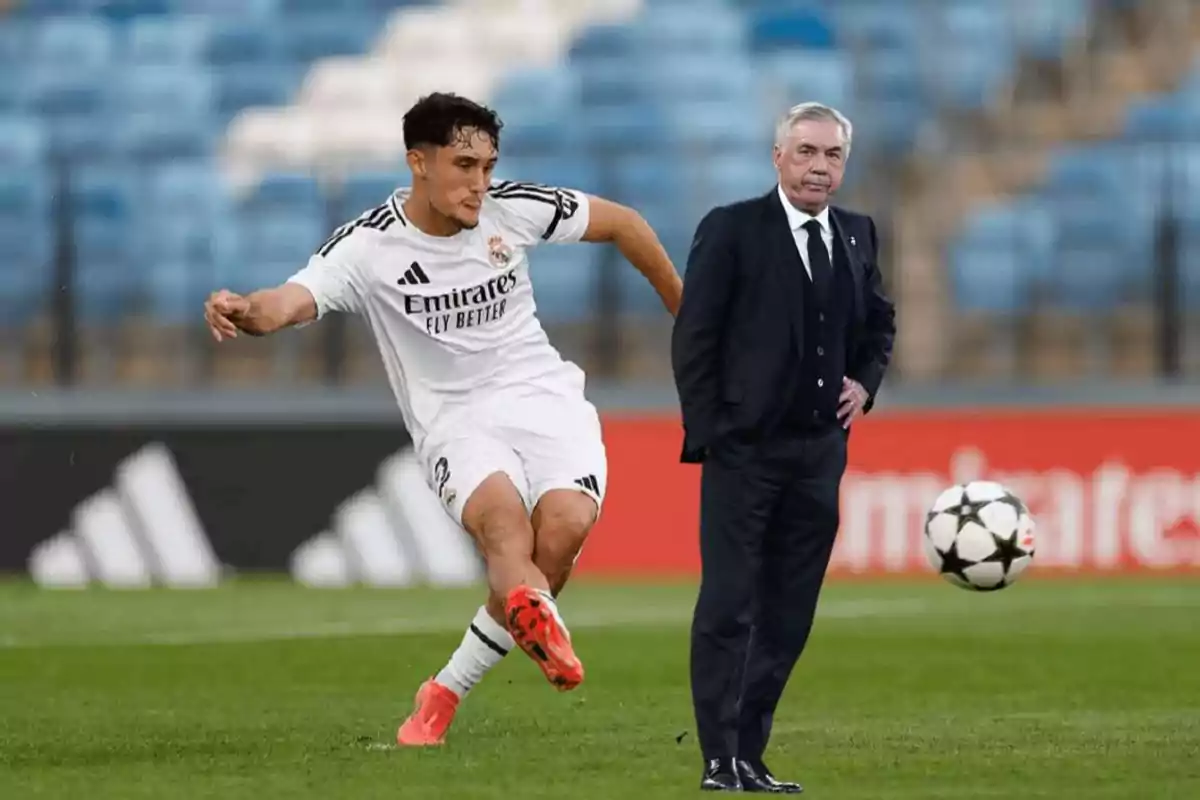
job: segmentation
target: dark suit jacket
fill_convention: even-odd
[[[759,434],[785,415],[790,398],[781,391],[804,351],[802,296],[808,282],[777,188],[762,197],[712,209],[698,225],[688,258],[682,302],[673,327],[672,362],[685,431],[682,462],[701,463],[710,449],[732,434]],[[846,353],[847,376],[859,382],[870,396],[865,410],[870,410],[890,360],[895,332],[894,306],[883,290],[877,260],[878,241],[872,218],[832,206],[830,216],[836,242],[844,247],[856,291]]]

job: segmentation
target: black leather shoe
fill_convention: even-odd
[[[798,794],[804,791],[802,786],[797,783],[777,781],[762,761],[751,762],[740,758],[736,762],[739,778],[745,792],[786,793]]]
[[[702,791],[728,791],[735,792],[743,790],[734,759],[728,758],[708,759],[700,786]]]

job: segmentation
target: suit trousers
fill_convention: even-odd
[[[770,441],[724,444],[711,450],[702,467],[700,536],[702,577],[691,630],[691,685],[700,746],[705,759],[735,757],[760,760],[770,737],[774,713],[785,686],[807,641],[839,524],[839,491],[847,460],[848,432],[837,426],[816,434],[773,437]]]

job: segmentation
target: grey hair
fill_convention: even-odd
[[[852,140],[853,128],[852,124],[846,116],[833,107],[816,102],[806,102],[794,106],[781,117],[777,125],[775,138],[777,145],[782,145],[787,139],[792,129],[797,123],[808,120],[830,121],[835,122],[840,126],[847,156],[850,152]]]

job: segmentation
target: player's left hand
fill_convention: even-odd
[[[842,421],[843,427],[848,429],[851,425],[855,421],[863,414],[863,410],[868,399],[868,394],[863,386],[854,380],[844,376],[842,390],[839,400],[838,418]]]

